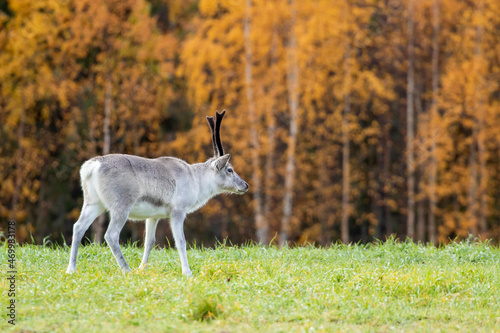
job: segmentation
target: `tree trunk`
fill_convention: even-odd
[[[169,223],[166,219],[162,219],[158,222],[156,234],[157,235],[156,242],[157,243],[159,248],[165,248],[170,245],[169,236],[168,238],[169,235],[171,240],[172,239],[170,226],[169,227]]]
[[[390,199],[391,194],[390,190],[391,186],[390,171],[391,164],[390,137],[390,131],[389,126],[385,125],[383,129],[384,137],[384,156],[383,154],[384,164],[383,176],[384,182],[384,187],[383,191],[384,195],[384,207],[385,231],[385,235],[389,236],[394,233],[394,229],[392,217],[392,209],[388,202]]]
[[[271,101],[270,110],[267,114],[268,135],[265,168],[265,184],[264,193],[265,197],[263,210],[263,214],[267,222],[268,229],[271,229],[270,220],[271,222],[271,203],[273,199],[273,194],[272,190],[274,187],[275,176],[274,165],[275,155],[276,133],[275,102],[277,95],[275,92],[275,78],[277,78],[279,74],[276,67],[277,61],[276,48],[277,50],[277,34],[276,27],[274,27],[273,32],[271,50],[271,63],[273,75],[272,74],[273,81],[270,88],[270,92],[272,96]],[[269,230],[268,232],[268,238],[269,236]]]
[[[19,121],[19,125],[17,131],[17,142],[18,146],[15,157],[15,178],[14,189],[12,198],[11,203],[11,219],[16,221],[18,209],[19,198],[23,176],[22,174],[23,166],[23,157],[24,149],[23,145],[26,117],[24,101],[24,96],[22,96],[22,104],[20,112]]]
[[[486,219],[487,213],[487,196],[486,191],[488,179],[488,170],[486,167],[486,156],[484,139],[485,135],[484,121],[485,117],[484,99],[482,91],[484,91],[484,86],[480,83],[484,82],[482,59],[483,54],[482,49],[483,28],[480,22],[476,28],[475,50],[476,72],[479,77],[476,81],[475,95],[478,100],[475,102],[476,106],[477,124],[477,150],[479,166],[478,193],[479,197],[478,226],[478,232],[485,238],[487,231],[487,223]],[[479,1],[477,9],[479,15],[483,15],[483,2]]]
[[[45,222],[47,217],[48,206],[47,202],[49,201],[46,198],[46,176],[47,172],[46,169],[43,169],[40,174],[40,185],[38,198],[37,213],[36,211],[35,229],[38,235],[44,235],[42,236],[48,235],[52,233],[50,226]],[[63,240],[65,240],[65,231],[61,229],[60,235]]]
[[[144,223],[130,223],[131,234],[131,238],[132,244],[138,241],[142,241],[144,237],[144,233],[145,225]],[[138,114],[134,114],[133,119],[134,119],[134,123],[131,127],[133,139],[133,154],[138,156],[139,152],[139,128],[140,124],[137,115]],[[134,109],[138,109],[136,103],[133,103],[132,106]]]
[[[483,82],[482,49],[481,45],[482,41],[483,28],[481,24],[481,20],[477,19],[478,24],[476,28],[476,33],[474,47],[474,61],[475,87],[473,101],[473,108],[471,111],[475,114],[475,119],[473,131],[473,140],[471,145],[470,168],[470,177],[468,211],[472,224],[469,230],[473,235],[483,234],[487,232],[486,215],[486,211],[487,207],[485,190],[487,178],[487,174],[484,143],[484,99],[482,95],[481,82]],[[482,15],[483,9],[483,4],[480,0],[477,6],[476,16]]]
[[[251,0],[246,0],[246,14],[244,22],[245,67],[245,82],[247,102],[250,121],[250,141],[252,149],[252,184],[255,224],[257,241],[261,244],[267,244],[269,237],[269,227],[262,211],[262,201],[260,167],[260,147],[257,130],[258,124],[255,106],[253,86],[252,63],[251,24],[251,9],[252,5]]]
[[[274,170],[275,148],[275,136],[276,128],[275,117],[272,111],[268,115],[269,119],[268,124],[268,142],[266,158],[265,171],[265,200],[263,210],[264,219],[266,220],[266,233],[268,234],[264,234],[262,238],[266,245],[269,241],[269,231],[270,227],[269,222],[271,219],[271,204],[273,197],[272,191],[274,183]],[[264,236],[267,236],[266,240],[264,240]]]
[[[477,133],[477,129],[475,126],[473,129],[473,140],[470,146],[470,160],[469,158],[470,177],[468,193],[468,204],[466,218],[467,216],[467,223],[469,224],[468,231],[470,234],[477,235],[477,201],[476,203],[477,195],[477,176],[476,149]]]
[[[408,173],[407,177],[407,188],[408,197],[407,208],[407,236],[414,239],[415,233],[415,195],[414,191],[415,187],[414,162],[414,93],[415,89],[414,74],[414,60],[415,56],[414,47],[414,0],[409,0],[408,32],[408,50],[407,91],[407,169]]]
[[[349,161],[350,157],[349,134],[349,127],[348,118],[351,111],[350,96],[350,62],[351,54],[350,45],[347,45],[345,52],[344,77],[344,104],[342,120],[342,142],[343,146],[342,151],[342,196],[341,219],[341,239],[344,244],[348,244],[350,242],[349,233],[349,227],[348,223],[350,212],[350,204],[349,200],[350,188],[350,168]]]
[[[421,196],[416,203],[416,240],[420,242],[425,241],[425,198]],[[415,173],[417,193],[422,193],[424,190],[424,186],[426,178],[425,171],[428,167],[428,161],[419,159],[416,164]],[[421,85],[417,85],[415,93],[415,98],[416,118],[417,120],[421,119],[424,112],[424,108],[422,104],[421,92],[423,90]],[[420,138],[424,137],[425,133],[428,133],[429,124],[422,122],[419,127]],[[422,151],[423,147],[414,147],[418,152]],[[417,159],[421,154],[417,153]]]
[[[416,211],[417,209],[417,240],[421,242],[425,242],[425,202],[423,199],[418,201]],[[418,191],[422,191],[421,187],[420,185]],[[420,180],[419,184],[424,181]]]
[[[288,140],[287,161],[286,167],[284,196],[283,209],[283,215],[280,234],[280,246],[286,245],[288,240],[290,231],[290,224],[292,211],[293,189],[295,174],[295,155],[297,134],[298,108],[298,66],[296,53],[297,51],[297,44],[295,32],[296,18],[297,17],[295,0],[290,0],[291,14],[291,21],[287,60],[287,76],[288,102],[290,110],[290,124]]]
[[[314,191],[319,194],[316,197],[316,201],[313,207],[310,207],[315,211],[310,214],[312,215],[316,215],[320,223],[320,227],[321,233],[320,237],[315,240],[323,246],[328,246],[331,241],[331,230],[330,226],[333,224],[334,216],[331,207],[332,206],[331,199],[325,200],[328,196],[328,189],[331,185],[330,177],[331,171],[328,165],[328,161],[332,158],[332,154],[326,149],[321,150],[317,147],[318,151],[320,151],[315,159],[315,167],[318,177],[317,185]],[[320,145],[325,142],[325,135],[322,134],[318,139]]]
[[[439,0],[433,0],[432,21],[433,32],[432,47],[432,58],[431,62],[432,68],[432,99],[430,111],[431,153],[429,183],[429,211],[428,234],[429,241],[435,244],[437,239],[436,228],[436,212],[437,200],[436,196],[437,174],[436,140],[438,107],[437,103],[439,80],[439,31],[440,27],[439,10]]]
[[[103,145],[103,155],[106,155],[110,153],[110,123],[112,104],[112,88],[111,75],[106,82],[106,88],[104,116],[103,129],[104,142]]]
[[[104,107],[103,134],[103,144],[102,155],[106,155],[110,153],[110,123],[112,104],[112,86],[111,75],[108,75],[106,82],[105,104]],[[106,214],[101,214],[97,219],[92,225],[92,230],[94,242],[98,244],[102,244],[104,237],[104,226],[106,218]]]

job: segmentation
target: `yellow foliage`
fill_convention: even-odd
[[[213,16],[217,13],[219,6],[219,1],[213,0],[200,0],[198,5],[199,7],[200,13],[203,15],[209,16]]]

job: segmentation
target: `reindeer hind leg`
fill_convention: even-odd
[[[73,230],[73,235],[70,258],[67,273],[72,273],[76,271],[76,264],[78,248],[85,233],[89,227],[99,215],[101,215],[105,210],[103,206],[99,204],[88,204],[84,202],[84,204],[78,220],[74,225]]]
[[[145,232],[144,253],[143,258],[141,264],[139,268],[144,270],[147,266],[148,261],[150,253],[155,243],[155,234],[158,222],[158,220],[156,219],[147,219],[145,223]]]
[[[127,221],[130,208],[126,209],[115,209],[110,212],[111,218],[109,225],[104,237],[114,256],[118,264],[122,270],[126,273],[130,272],[131,270],[124,257],[120,248],[119,239],[120,233],[124,226]]]

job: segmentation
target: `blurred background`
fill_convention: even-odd
[[[350,1],[246,0],[0,0],[0,220],[17,220],[17,241],[71,243],[72,227],[83,205],[78,170],[84,161],[99,154],[124,153],[153,158],[171,154],[194,164],[212,156],[211,135],[204,116],[226,109],[221,139],[237,172],[250,184],[251,192],[241,196],[220,196],[187,218],[185,226],[187,241],[208,246],[227,237],[234,245],[250,241],[298,244],[310,242],[326,245],[336,241],[367,242],[392,236],[436,243],[473,236],[498,240],[500,233],[500,1],[496,0],[360,0]],[[142,243],[144,224],[128,222],[121,240]],[[101,241],[107,217],[96,222],[87,233],[88,241]],[[157,238],[159,245],[173,244],[167,221],[160,223]]]

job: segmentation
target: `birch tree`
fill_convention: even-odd
[[[283,203],[283,216],[281,224],[280,241],[280,245],[285,245],[288,241],[288,236],[290,232],[290,224],[293,206],[293,197],[295,174],[295,155],[298,126],[299,95],[298,86],[299,74],[297,58],[297,39],[295,30],[297,18],[297,10],[295,0],[290,0],[291,17],[290,22],[290,30],[287,54],[287,77],[288,103],[290,112],[289,123],[290,121],[287,145],[287,160],[285,170],[285,179]]]
[[[407,133],[406,137],[407,157],[407,201],[407,236],[413,239],[415,232],[415,181],[414,148],[414,98],[415,94],[414,63],[415,56],[414,25],[414,0],[409,0],[407,33],[408,37],[408,58],[407,81],[407,105],[406,109],[407,125],[406,129]]]

